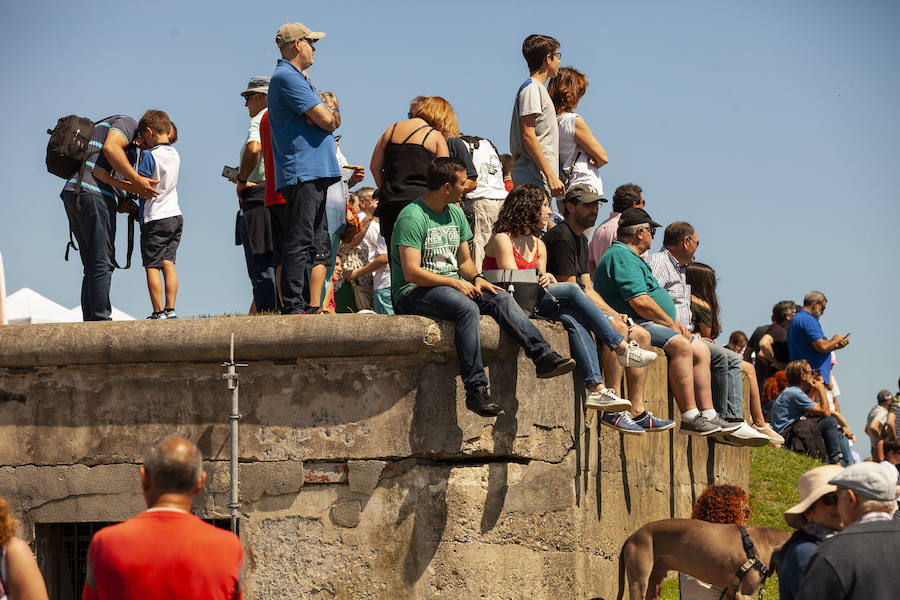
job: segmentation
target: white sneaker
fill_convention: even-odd
[[[618,397],[610,388],[604,388],[595,392],[589,392],[585,401],[586,407],[606,412],[615,412],[626,411],[631,408],[631,401]]]
[[[727,444],[737,446],[742,446],[759,447],[769,445],[772,441],[769,437],[750,426],[745,422],[741,422],[740,426],[736,429],[730,432],[721,434],[720,440]]]
[[[772,429],[772,428],[768,423],[761,427],[754,425],[752,426],[756,431],[765,435],[769,438],[771,443],[774,445],[781,445],[785,442],[784,438]]]
[[[658,355],[652,351],[642,349],[635,340],[631,340],[626,347],[625,352],[617,357],[619,364],[625,367],[643,367],[655,361]]]

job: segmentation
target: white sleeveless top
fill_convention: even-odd
[[[588,184],[594,187],[599,193],[603,194],[602,182],[599,173],[599,168],[589,164],[587,153],[582,150],[573,168],[573,161],[579,149],[575,140],[575,129],[576,113],[569,112],[560,114],[557,118],[559,131],[559,146],[560,174],[572,172],[567,189],[576,184]]]

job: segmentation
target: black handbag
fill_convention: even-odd
[[[545,295],[550,295],[539,284],[540,273],[538,269],[497,269],[483,271],[482,275],[487,281],[511,294],[518,304],[529,317],[537,316],[539,304]]]

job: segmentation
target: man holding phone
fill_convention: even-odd
[[[813,370],[819,370],[828,390],[832,386],[830,376],[831,366],[830,353],[834,350],[840,349],[849,344],[849,333],[845,336],[836,333],[830,340],[826,338],[818,321],[824,312],[827,304],[827,299],[822,292],[814,290],[805,295],[803,308],[796,313],[788,328],[788,348],[791,361],[806,360]]]

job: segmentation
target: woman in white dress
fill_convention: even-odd
[[[593,186],[599,194],[603,194],[602,182],[598,170],[609,161],[606,151],[593,134],[582,116],[574,112],[586,90],[588,84],[586,76],[572,67],[560,68],[559,75],[549,81],[548,91],[556,110],[559,129],[559,143],[560,177],[567,189],[576,184],[587,184]]]

